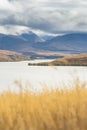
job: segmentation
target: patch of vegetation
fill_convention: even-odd
[[[41,93],[39,94],[35,94],[28,91],[27,90],[23,92],[23,91],[20,90],[20,93],[13,93],[9,91],[2,94],[0,94],[0,130],[87,130],[87,88],[85,88],[83,84],[82,86],[77,84],[76,83],[76,87],[72,89],[68,90],[64,89],[65,90],[54,90],[49,92],[47,89],[45,92],[45,90]]]
[[[22,55],[22,53],[20,53],[13,51],[4,50],[0,50],[0,62],[10,62],[17,61],[30,60],[30,57],[28,56]]]
[[[51,62],[47,62],[35,64],[31,64],[31,65],[45,66],[87,66],[87,54],[81,54],[77,55],[71,56],[64,58],[60,58]],[[30,64],[29,64],[29,65],[30,65]]]

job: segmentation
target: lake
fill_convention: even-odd
[[[19,91],[19,89],[18,85],[21,86],[22,84],[23,88],[23,89],[28,88],[29,88],[30,91],[36,91],[34,92],[41,91],[42,91],[43,87],[50,89],[59,88],[69,88],[73,86],[74,82],[78,80],[82,83],[87,83],[87,67],[80,67],[60,66],[28,66],[28,63],[33,63],[44,62],[44,60],[34,60],[36,61],[31,61],[13,62],[0,62],[0,92],[2,92],[8,90],[9,88],[13,91]],[[52,60],[48,60],[46,61],[50,61]]]

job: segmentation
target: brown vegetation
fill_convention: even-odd
[[[2,50],[0,50],[0,62],[2,62],[6,61],[4,62],[9,61],[19,61],[28,59],[28,58],[20,53],[12,51]]]
[[[34,94],[27,91],[18,93],[18,94],[10,92],[6,92],[0,95],[0,130],[87,130],[87,89],[83,86],[79,86],[77,83],[76,88],[75,88],[68,90],[55,90],[48,92],[50,91],[44,91],[43,93],[39,94]]]
[[[80,55],[75,55],[66,57],[64,58],[60,58],[51,62],[47,62],[35,64],[32,65],[37,65],[50,66],[87,66],[87,54],[78,54]]]

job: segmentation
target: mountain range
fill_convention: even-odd
[[[39,38],[36,34],[29,32],[28,34],[14,35],[10,35],[0,34],[0,49],[3,50],[8,50],[20,52],[25,51],[29,51],[35,48],[31,48],[35,45],[32,44],[36,43],[44,41],[43,40]]]
[[[52,52],[52,53],[56,52],[72,54],[82,53],[86,53],[87,51],[87,33],[75,33],[67,34],[60,36],[52,37],[52,39],[46,41],[41,38],[34,33],[33,32],[30,32],[26,33],[18,35],[12,35],[0,34],[0,50],[4,50],[13,51],[27,55],[37,55],[37,52]]]
[[[61,36],[54,37],[53,39],[47,41],[42,44],[39,43],[38,47],[44,50],[57,51],[62,52],[77,53],[82,53],[87,52],[87,33],[71,33],[73,34],[68,34]]]

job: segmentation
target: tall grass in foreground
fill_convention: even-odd
[[[23,93],[21,92],[18,94],[10,92],[6,92],[0,95],[0,130],[87,130],[87,89],[83,86],[81,87],[77,86],[77,87],[71,90],[54,90],[50,92],[49,91],[45,91],[42,93],[37,95],[26,91]]]

